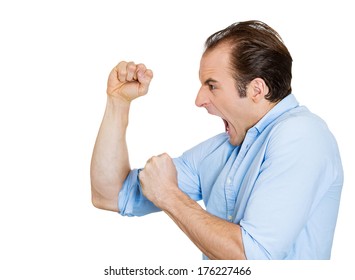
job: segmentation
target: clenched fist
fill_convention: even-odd
[[[172,159],[168,154],[164,153],[164,154],[150,158],[147,162],[143,170],[139,174],[139,179],[141,183],[143,194],[152,202],[158,207],[164,210],[164,204],[170,204],[169,202],[174,196],[176,193],[181,191],[178,188],[177,171]]]
[[[121,61],[118,65],[114,67],[110,73],[108,80],[107,89],[107,94],[110,96],[123,99],[125,101],[130,102],[136,98],[145,95],[148,91],[149,85],[153,77],[153,73],[149,68],[148,70],[144,64],[136,64],[133,62],[129,62]]]

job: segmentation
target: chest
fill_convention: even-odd
[[[209,170],[200,174],[202,195],[206,208],[208,212],[221,218],[233,222],[237,222],[242,218],[246,207],[247,201],[251,194],[254,185],[258,177],[264,158],[267,145],[263,139],[253,134],[245,139],[242,146],[237,148],[229,155],[223,155],[206,158],[201,167],[201,170]]]

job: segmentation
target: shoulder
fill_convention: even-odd
[[[325,121],[315,114],[311,112],[304,106],[299,106],[281,116],[274,124],[269,133],[268,138],[269,153],[284,153],[288,154],[292,153],[296,155],[302,154],[305,156],[309,157],[313,155],[320,158],[329,157],[333,158],[339,156],[338,146],[335,138],[329,129]]]
[[[334,141],[334,138],[325,121],[315,114],[311,112],[304,106],[300,106],[282,115],[275,123],[271,131],[270,130],[271,135],[280,137],[292,140],[291,139],[318,140],[322,139],[322,143],[325,140]]]

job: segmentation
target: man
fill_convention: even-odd
[[[304,107],[299,105],[291,91],[291,74],[292,58],[278,34],[266,24],[258,21],[248,21],[233,24],[209,37],[201,60],[199,73],[201,84],[196,100],[196,105],[221,118],[225,126],[225,132],[214,137],[185,152],[181,157],[172,160],[167,154],[151,157],[142,170],[131,170],[125,137],[131,101],[147,93],[153,74],[144,64],[121,62],[110,72],[107,89],[107,106],[94,149],[91,168],[92,192],[92,202],[97,208],[118,211],[123,215],[142,215],[161,210],[165,212],[185,233],[204,254],[204,258],[215,259],[330,259],[332,244],[343,181],[342,165],[336,141],[324,122]],[[203,199],[206,211],[195,201]]]

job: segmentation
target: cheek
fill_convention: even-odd
[[[235,114],[236,110],[235,106],[233,106],[233,104],[231,100],[226,99],[222,99],[220,100],[215,100],[214,104],[218,109],[221,113],[227,117],[228,116],[232,116]]]

